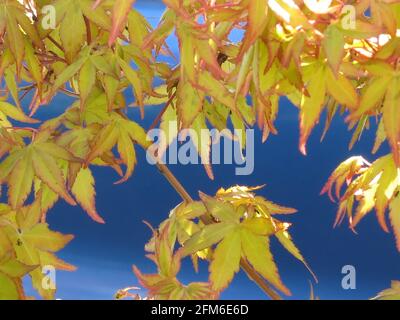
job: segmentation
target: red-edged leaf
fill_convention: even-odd
[[[113,7],[112,16],[112,29],[110,35],[108,45],[112,46],[123,30],[125,26],[130,9],[131,10],[133,3],[134,5],[135,0],[119,0],[117,1],[116,1]]]

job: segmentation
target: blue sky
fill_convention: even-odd
[[[319,192],[332,170],[342,161],[352,155],[362,155],[370,161],[377,157],[370,154],[374,138],[374,129],[367,132],[351,152],[347,149],[351,136],[341,118],[336,118],[323,143],[319,142],[323,125],[319,125],[311,137],[308,146],[309,155],[305,157],[298,152],[298,114],[295,108],[283,100],[277,123],[279,135],[270,137],[265,144],[261,144],[261,134],[257,131],[255,151],[256,160],[254,175],[235,177],[234,165],[214,166],[215,180],[210,182],[201,166],[170,166],[173,171],[194,197],[199,189],[212,195],[218,188],[237,184],[250,185],[268,184],[259,194],[278,203],[297,208],[300,212],[289,219],[293,224],[291,232],[294,239],[319,279],[319,283],[314,285],[316,295],[323,299],[364,299],[372,297],[379,291],[390,286],[390,280],[400,279],[400,255],[396,250],[392,234],[385,234],[379,227],[373,214],[364,219],[357,230],[358,236],[351,232],[344,223],[340,228],[332,229],[337,206],[324,197],[319,196]],[[155,226],[167,216],[170,209],[176,206],[181,201],[174,191],[153,166],[147,164],[144,153],[140,150],[137,168],[133,177],[123,185],[112,185],[118,178],[110,169],[95,169],[97,189],[97,208],[107,222],[104,226],[92,222],[80,208],[73,208],[61,202],[49,213],[49,223],[53,229],[76,235],[72,243],[61,253],[61,257],[78,267],[77,272],[57,272],[58,299],[112,299],[115,292],[120,288],[139,285],[130,269],[133,263],[146,272],[154,271],[153,265],[145,258],[143,246],[151,234],[142,221],[147,220]],[[308,299],[310,290],[309,282],[312,278],[304,267],[274,242],[273,250],[283,280],[292,291],[295,299]],[[264,299],[265,295],[241,272],[221,298],[230,299]],[[344,265],[353,265],[357,272],[357,290],[343,290],[341,286],[341,270]],[[162,12],[163,5],[158,1],[138,1],[137,7],[155,23]],[[184,265],[181,279],[186,281],[206,279],[206,265],[202,264],[200,274],[194,275],[190,262]],[[60,110],[69,104],[71,100],[61,97],[53,104]],[[150,123],[158,109],[151,109],[146,115],[146,122]],[[42,117],[48,117],[50,108],[40,112]],[[389,152],[385,146],[380,153]]]

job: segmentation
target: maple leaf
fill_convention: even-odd
[[[204,94],[195,89],[191,83],[187,81],[183,81],[178,84],[177,93],[177,106],[178,118],[183,129],[184,128],[190,128],[191,126],[202,110],[204,98]]]
[[[248,1],[248,25],[245,37],[239,54],[238,59],[242,58],[241,57],[256,40],[263,32],[268,20],[267,19],[268,8],[267,1],[260,0]]]
[[[74,77],[79,71],[85,63],[89,57],[90,53],[90,47],[86,47],[79,52],[79,57],[60,71],[51,88],[48,94],[47,100],[50,100],[50,97],[54,95],[57,91]]]
[[[67,61],[73,61],[76,56],[80,51],[82,46],[86,39],[86,30],[85,23],[79,1],[73,0],[69,1],[67,6],[61,6],[57,7],[64,9],[58,11],[62,18],[60,25],[60,30],[59,30],[61,42],[65,51]]]
[[[218,243],[212,257],[210,268],[210,280],[215,291],[223,291],[231,281],[234,275],[239,269],[241,254],[242,250],[247,249],[243,253],[256,270],[275,286],[283,292],[289,295],[289,291],[282,283],[276,271],[276,267],[268,248],[267,244],[268,238],[265,236],[258,236],[251,239],[256,241],[251,244],[247,242],[249,237],[254,233],[235,220],[224,221],[205,227],[184,244],[183,250],[184,254],[191,254],[209,247]],[[252,245],[257,246],[263,250],[257,252],[255,256]],[[231,208],[232,214],[235,212]]]
[[[278,289],[290,296],[290,292],[281,281],[269,245],[269,237],[275,235],[285,248],[308,267],[304,259],[292,241],[287,231],[289,225],[272,218],[268,212],[264,217],[261,210],[257,211],[262,202],[260,197],[255,197],[252,191],[261,187],[252,188],[237,186],[226,190],[222,189],[217,192],[217,200],[201,193],[200,196],[205,207],[215,222],[205,226],[195,233],[184,243],[181,251],[183,256],[191,255],[205,249],[214,248],[210,264],[210,281],[214,290],[219,292],[225,289],[239,270],[241,259],[245,258],[255,270]],[[283,208],[265,200],[263,205],[268,204],[275,212],[293,213],[293,209]]]
[[[400,197],[397,193],[394,197],[390,203],[389,206],[390,211],[389,212],[389,216],[390,220],[396,240],[396,245],[398,250],[400,251]]]
[[[303,94],[301,102],[300,111],[300,126],[301,134],[299,147],[301,152],[305,155],[306,153],[306,142],[310,134],[312,129],[315,125],[319,118],[324,106],[326,91],[326,86],[322,79],[324,79],[325,68],[317,63],[312,69],[312,77],[307,85],[308,96]]]
[[[95,196],[96,194],[94,186],[95,182],[91,170],[88,168],[81,168],[77,175],[74,183],[71,189],[72,194],[74,195],[77,201],[87,212],[92,219],[97,222],[101,223],[105,223],[103,219],[98,215],[95,204]]]
[[[11,207],[5,208],[5,213],[0,218],[0,234],[5,235],[9,240],[9,249],[12,253],[12,260],[7,260],[11,265],[0,266],[0,279],[3,271],[15,279],[20,278],[27,273],[31,276],[34,288],[38,291],[43,298],[50,299],[54,299],[55,289],[47,290],[42,286],[43,276],[41,267],[51,265],[58,269],[70,271],[76,270],[73,266],[68,264],[55,256],[54,252],[61,250],[66,244],[72,240],[73,235],[64,235],[50,230],[47,224],[40,222],[42,215],[40,205],[40,201],[36,200],[33,204],[14,211]],[[0,238],[1,248],[4,245]],[[11,282],[7,281],[10,287]],[[15,274],[10,273],[12,270]],[[8,291],[7,295],[11,294]]]
[[[294,0],[268,0],[268,4],[272,11],[281,19],[286,23],[294,27],[299,27],[310,28],[311,26],[307,18],[297,5]]]
[[[226,288],[233,278],[234,274],[238,272],[240,268],[241,248],[242,243],[240,231],[236,230],[224,236],[222,240],[218,245],[214,251],[212,259],[209,270],[210,270],[210,281],[214,290],[221,291]]]
[[[144,274],[135,266],[133,266],[133,271],[139,280],[140,284],[148,290],[148,297],[151,299],[188,300],[211,299],[217,295],[210,287],[209,283],[201,282],[193,282],[184,286],[176,277],[180,269],[181,254],[178,252],[174,253],[173,249],[175,241],[171,243],[168,232],[169,227],[168,223],[164,225],[159,234],[154,237],[155,243],[154,254],[148,257],[157,265],[158,270],[158,274]]]
[[[383,230],[389,232],[384,215],[389,207],[389,215],[396,238],[397,247],[400,251],[398,225],[398,196],[400,184],[399,171],[394,161],[393,155],[389,154],[378,159],[371,164],[360,157],[354,157],[347,160],[336,169],[323,189],[322,193],[328,192],[333,201],[331,190],[336,183],[336,195],[340,202],[335,224],[336,225],[341,222],[346,212],[352,229],[356,226],[365,215],[375,209],[378,221]],[[353,214],[353,204],[359,202],[354,217]],[[346,189],[343,195],[340,195],[343,184],[347,183]]]
[[[323,46],[326,55],[330,66],[335,75],[338,75],[340,65],[343,59],[345,52],[344,48],[345,42],[344,36],[337,25],[330,25],[325,31],[324,35]]]
[[[24,297],[22,293],[21,283],[18,280],[33,270],[37,268],[37,266],[29,266],[24,264],[17,260],[16,260],[10,253],[0,257],[0,300],[14,300],[23,299]]]
[[[8,191],[10,204],[14,209],[21,208],[31,191],[35,176],[71,205],[76,205],[75,201],[71,196],[67,190],[62,172],[56,160],[61,159],[78,162],[82,160],[75,157],[66,150],[54,143],[49,141],[50,135],[48,132],[44,132],[35,139],[30,145],[20,149],[13,150],[5,160],[0,165],[0,182],[7,182],[9,189]]]
[[[371,300],[399,300],[400,298],[400,281],[392,281],[391,284],[391,288],[383,290],[375,297]]]
[[[244,131],[257,125],[262,131],[262,141],[279,132],[274,124],[281,113],[280,102],[283,97],[300,108],[300,151],[306,154],[306,142],[325,109],[327,114],[323,138],[336,114],[345,115],[350,129],[354,129],[350,149],[378,119],[374,152],[387,140],[392,152],[371,164],[360,157],[353,157],[338,167],[322,191],[340,200],[335,225],[347,216],[353,229],[363,217],[375,209],[380,226],[387,232],[386,211],[389,215],[399,249],[398,181],[400,161],[399,72],[398,10],[394,1],[365,1],[358,5],[369,17],[344,15],[343,8],[330,1],[257,0],[247,1],[195,1],[163,0],[166,8],[156,28],[133,6],[134,0],[58,0],[50,2],[56,12],[55,19],[44,10],[49,1],[0,1],[0,80],[5,86],[0,92],[0,182],[7,185],[7,205],[0,206],[0,258],[11,252],[12,259],[29,266],[50,263],[62,269],[74,269],[56,257],[52,251],[61,248],[66,239],[49,231],[45,223],[47,213],[61,197],[71,204],[79,203],[95,221],[104,222],[97,211],[95,203],[95,184],[90,165],[105,166],[115,170],[124,182],[131,176],[136,165],[136,143],[147,150],[150,144],[143,129],[125,116],[128,106],[140,107],[143,120],[146,106],[165,103],[151,127],[164,129],[167,133],[155,155],[161,156],[183,128],[197,133],[210,126],[222,131],[230,126]],[[181,204],[172,211],[169,218],[159,226],[169,237],[154,235],[147,247],[160,270],[158,275],[140,276],[156,297],[179,299],[212,296],[212,287],[225,288],[243,263],[284,292],[269,246],[270,237],[275,236],[285,249],[308,267],[288,231],[290,224],[278,220],[277,215],[296,213],[295,209],[282,206],[255,194],[256,189],[237,186],[218,192],[214,198],[201,195],[202,201]],[[186,252],[197,271],[199,259],[210,260],[210,283],[195,283],[184,286],[172,275],[177,269],[173,259],[182,260],[172,247],[176,240],[183,247],[179,254],[192,245],[192,252]],[[73,97],[71,106],[59,112],[40,125],[32,116],[60,93]],[[42,242],[35,237],[24,243],[33,261],[21,261],[27,257],[7,239],[14,231],[4,225],[10,224],[28,233],[33,230],[45,238]],[[209,176],[213,178],[210,160],[210,137],[202,137],[195,145]],[[1,273],[1,285],[8,287],[13,297],[23,297],[19,276],[14,278]],[[52,299],[54,292],[40,289],[41,272],[38,268],[30,271],[35,286],[43,297]],[[169,46],[171,36],[178,40],[179,50],[177,58]],[[226,134],[246,148],[246,135]],[[125,92],[133,89],[134,101],[128,103]],[[226,259],[225,252],[231,253],[233,260]],[[28,98],[29,115],[24,110]],[[50,238],[56,239],[52,247]]]
[[[87,60],[83,65],[80,71],[79,76],[79,87],[81,104],[81,108],[82,110],[84,106],[86,101],[90,94],[95,84],[96,78],[96,69],[94,64],[89,60]]]
[[[60,25],[58,29],[61,42],[63,48],[68,62],[72,62],[76,58],[87,39],[87,33],[92,30],[87,30],[86,25],[87,21],[89,21],[105,30],[110,31],[111,29],[111,19],[107,13],[107,9],[103,6],[97,6],[96,9],[92,9],[92,0],[72,0],[67,2],[63,1],[56,1],[54,5],[57,13],[57,23]]]
[[[112,27],[109,40],[108,43],[110,47],[115,41],[120,34],[125,25],[127,20],[128,14],[135,0],[121,0],[114,4],[112,14]]]
[[[0,101],[0,126],[5,127],[12,127],[12,125],[8,120],[8,118],[21,122],[34,124],[39,122],[39,121],[31,118],[26,115],[25,114],[22,110],[16,107],[9,103],[2,101]]]
[[[400,167],[400,113],[399,109],[400,101],[398,94],[397,88],[399,88],[400,84],[398,77],[395,77],[388,85],[388,89],[386,93],[382,113],[383,111],[383,121],[387,138],[392,149],[394,160],[397,166]]]
[[[157,55],[165,45],[165,41],[167,38],[173,31],[175,27],[176,18],[176,14],[173,10],[167,9],[163,14],[157,27],[149,34],[145,37],[142,46],[145,48],[155,48]]]
[[[132,175],[136,162],[134,143],[138,143],[146,149],[150,144],[150,140],[148,142],[146,132],[139,125],[132,121],[125,119],[115,113],[114,115],[110,117],[109,123],[104,126],[97,135],[93,143],[93,146],[89,154],[86,159],[86,163],[89,163],[106,152],[111,151],[114,147],[116,145],[122,161],[127,167],[124,177],[116,183],[121,183],[127,180]]]
[[[7,42],[7,45],[11,52],[16,62],[16,70],[18,75],[20,74],[25,54],[25,49],[24,40],[26,33],[37,47],[43,47],[40,37],[35,27],[25,13],[25,8],[20,3],[16,2],[3,1],[0,5],[0,34],[5,34],[5,38]]]

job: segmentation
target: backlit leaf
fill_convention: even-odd
[[[82,67],[79,74],[79,86],[81,102],[81,109],[83,110],[86,100],[88,97],[95,83],[96,77],[96,71],[94,66],[91,62],[90,60],[87,60]]]
[[[108,42],[109,46],[113,45],[116,40],[119,36],[123,29],[125,25],[127,20],[128,14],[135,0],[119,0],[113,5],[112,16],[112,27],[109,40]]]
[[[328,59],[328,62],[335,76],[337,76],[339,69],[341,63],[345,53],[344,47],[345,43],[344,37],[342,33],[338,27],[334,25],[330,25],[325,31],[324,35],[323,46],[326,55]]]
[[[0,289],[1,287],[0,294],[0,300],[18,300],[21,298],[18,289],[18,287],[14,280],[4,274],[0,272]]]
[[[104,221],[97,212],[95,202],[95,198],[96,194],[94,186],[95,182],[91,170],[88,168],[81,168],[79,172],[76,177],[73,187],[71,189],[72,194],[74,195],[77,201],[85,210],[91,218],[95,221],[100,223],[104,223]]]
[[[399,300],[400,298],[400,281],[392,281],[391,286],[391,288],[384,290],[379,293],[377,297],[374,298],[374,300]]]
[[[214,224],[206,226],[198,232],[191,237],[184,245],[182,251],[184,256],[201,251],[212,246],[220,241],[228,234],[234,229],[235,225],[231,223],[221,222],[223,223]]]
[[[326,70],[326,80],[327,82],[326,87],[328,92],[334,97],[336,101],[343,105],[347,106],[350,110],[354,109],[358,106],[359,100],[357,93],[351,81],[341,74],[337,74],[336,78],[331,70]]]
[[[397,248],[400,252],[400,196],[398,195],[394,197],[394,198],[390,203],[389,217],[390,219],[394,234],[395,234]]]
[[[385,101],[383,107],[383,120],[385,128],[387,138],[391,146],[395,162],[396,162],[397,166],[400,166],[400,106],[400,100],[397,89],[400,87],[400,78],[394,78],[391,83],[389,83],[385,97]]]
[[[49,230],[47,224],[39,224],[28,231],[24,232],[22,236],[24,240],[38,249],[46,251],[55,252],[60,250],[66,246],[74,237],[71,235],[63,235],[60,233]]]
[[[306,155],[306,142],[313,128],[318,120],[323,109],[324,105],[326,90],[326,85],[323,80],[325,76],[325,68],[321,66],[316,66],[312,77],[309,82],[307,86],[307,90],[309,93],[309,97],[303,94],[301,103],[300,118],[300,128],[301,134],[299,147],[301,152]]]
[[[220,291],[226,288],[231,281],[235,273],[239,272],[239,266],[241,255],[241,234],[239,230],[235,230],[224,237],[224,238],[218,245],[214,252],[212,260],[210,264],[210,279],[213,290]]]
[[[272,284],[277,288],[286,294],[290,296],[290,291],[284,286],[279,277],[278,270],[273,259],[269,246],[269,241],[268,237],[257,235],[247,230],[243,229],[242,228],[241,233],[242,249],[245,257],[258,273],[259,273]]]

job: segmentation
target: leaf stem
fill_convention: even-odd
[[[91,44],[92,40],[92,36],[91,31],[90,22],[86,16],[84,16],[84,20],[87,32],[87,42],[88,46]]]
[[[172,102],[173,100],[176,96],[176,90],[171,96],[161,111],[157,116],[155,120],[154,120],[152,124],[149,128],[149,130],[151,130],[155,128],[159,123],[161,121],[162,117]]]

